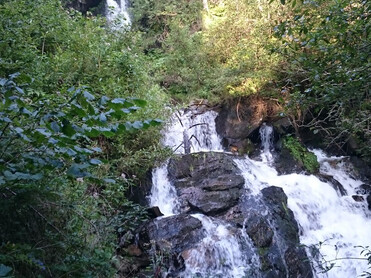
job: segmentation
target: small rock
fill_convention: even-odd
[[[364,200],[363,196],[357,195],[352,195],[352,197],[356,202],[360,202],[364,201]]]

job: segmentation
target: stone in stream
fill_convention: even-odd
[[[206,215],[213,216],[227,210],[237,204],[242,192],[241,190],[244,184],[244,180],[240,173],[231,156],[223,153],[210,152],[206,153],[199,153],[184,155],[170,160],[168,168],[169,176],[170,180],[176,188],[181,205],[182,212],[201,212]]]

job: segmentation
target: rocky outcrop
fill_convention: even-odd
[[[171,160],[168,167],[169,176],[170,180],[174,185],[177,191],[181,205],[181,212],[201,212],[206,215],[215,216],[237,204],[241,195],[241,190],[244,184],[244,180],[240,173],[231,156],[221,153],[216,153],[210,152],[208,153],[201,153],[185,155],[180,158],[176,158]]]
[[[179,253],[190,248],[193,245],[198,242],[204,237],[204,233],[201,221],[187,214],[179,214],[181,215],[172,216],[164,218],[160,218],[152,220],[145,225],[144,229],[142,229],[139,235],[140,241],[140,246],[147,250],[153,246],[146,245],[150,242],[156,243],[156,249],[165,251],[169,253]]]
[[[228,102],[224,103],[220,110],[218,117],[216,119],[216,129],[218,133],[223,139],[223,143],[226,149],[237,148],[242,152],[242,150],[246,153],[251,150],[251,143],[259,143],[259,128],[263,122],[273,122],[277,121],[277,128],[281,129],[285,129],[285,123],[279,115],[279,111],[281,111],[281,107],[275,102],[271,101],[267,101],[257,96],[251,96],[245,98],[235,99]]]
[[[283,277],[313,277],[304,249],[299,244],[299,230],[292,211],[287,206],[287,197],[281,188],[272,186],[263,189],[259,196],[250,193],[248,189],[243,189],[244,180],[233,160],[233,156],[223,153],[217,153],[209,152],[184,155],[171,159],[168,166],[169,176],[176,189],[181,202],[181,214],[164,218],[153,219],[143,226],[139,232],[139,246],[150,256],[156,256],[158,251],[167,259],[161,263],[167,270],[168,277],[178,277],[181,272],[185,270],[185,262],[191,252],[199,252],[200,244],[208,235],[200,220],[189,215],[190,213],[201,212],[206,215],[213,216],[216,221],[221,221],[231,226],[234,234],[240,233],[239,238],[245,232],[251,240],[253,246],[243,245],[245,254],[259,254],[260,267],[251,268],[252,277],[276,278]]]

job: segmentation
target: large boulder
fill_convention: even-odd
[[[216,129],[218,134],[222,137],[224,145],[228,150],[232,146],[246,145],[246,139],[249,138],[254,142],[259,140],[259,128],[263,122],[271,122],[279,119],[279,113],[282,109],[276,102],[264,100],[263,98],[256,96],[244,97],[246,98],[235,99],[225,102],[222,107],[216,120]]]
[[[198,153],[185,155],[170,160],[168,168],[170,180],[176,188],[181,205],[181,212],[201,212],[207,215],[216,215],[227,210],[237,204],[242,192],[241,191],[244,184],[244,180],[238,168],[234,162],[233,157],[222,153],[208,152],[210,153]]]
[[[189,215],[183,214],[162,218],[157,218],[150,221],[145,225],[139,233],[140,244],[145,250],[153,246],[148,246],[148,243],[154,243],[158,249],[165,250],[170,253],[179,253],[190,248],[193,245],[201,240],[204,236],[204,232],[201,221]]]

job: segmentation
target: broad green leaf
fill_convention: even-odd
[[[76,132],[70,123],[67,119],[63,119],[62,122],[62,132],[66,135],[70,137],[74,135]]]
[[[95,98],[92,94],[87,91],[85,91],[84,90],[83,95],[87,100],[94,100]]]
[[[17,180],[39,180],[44,176],[40,173],[36,174],[31,174],[27,173],[17,172],[13,173],[7,170],[8,171],[4,171],[4,177],[8,180],[12,181]]]
[[[105,114],[106,113],[101,113],[99,116],[99,120],[104,123],[107,122],[107,118]]]
[[[57,122],[53,121],[52,123],[51,121],[51,129],[55,132],[57,133],[60,132],[60,127]]]
[[[93,165],[98,165],[102,164],[102,161],[97,159],[92,159],[88,162]]]
[[[17,86],[15,88],[19,93],[23,95],[24,93],[23,89]]]
[[[135,121],[132,125],[133,128],[137,129],[141,129],[143,127],[143,123],[140,121]]]
[[[6,277],[13,269],[10,267],[3,264],[0,264],[0,277]]]
[[[48,131],[45,129],[38,128],[37,130],[36,128],[36,131],[43,135],[47,138],[49,138],[52,134]]]
[[[96,152],[101,153],[102,151],[102,149],[98,147],[93,147],[92,150]]]
[[[67,175],[77,178],[86,177],[92,175],[88,172],[83,170],[89,167],[89,164],[72,164],[70,168],[67,171]]]
[[[107,103],[110,99],[110,98],[106,96],[102,96],[99,102],[99,104],[103,106],[107,104]]]
[[[73,104],[72,103],[71,108],[72,106],[71,111],[80,117],[86,117],[87,115],[87,114],[83,108],[78,104]]]
[[[18,84],[21,84],[26,85],[31,83],[32,82],[32,78],[29,76],[23,73],[22,73],[17,77],[15,78],[17,79],[15,79]]]
[[[31,116],[33,115],[31,111],[30,111],[26,108],[25,107],[21,107],[20,110],[21,113],[24,114]]]

